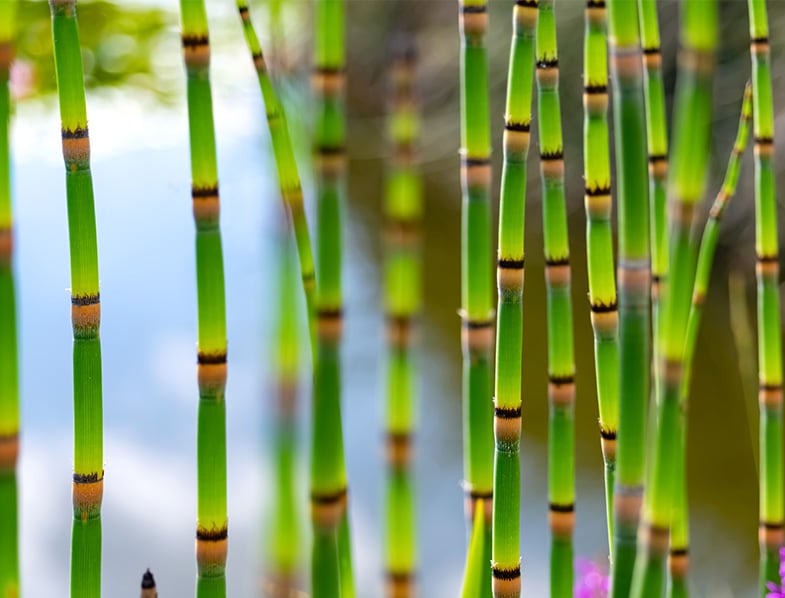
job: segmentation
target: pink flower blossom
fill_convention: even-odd
[[[610,581],[607,572],[596,563],[588,559],[578,558],[576,564],[577,577],[574,589],[574,598],[607,598],[610,587]]]

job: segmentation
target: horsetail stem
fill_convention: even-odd
[[[421,225],[423,208],[421,183],[416,167],[415,151],[419,135],[419,118],[414,91],[415,58],[413,49],[407,49],[395,59],[392,70],[392,112],[389,119],[389,134],[393,147],[393,157],[388,176],[384,203],[385,231],[384,303],[387,331],[387,381],[386,436],[387,481],[385,562],[386,574],[386,595],[391,598],[407,598],[415,595],[417,561],[414,479],[412,464],[413,442],[416,420],[416,360],[412,347],[422,300],[420,247]]]
[[[634,0],[608,0],[608,32],[612,82],[618,209],[618,233],[619,365],[619,423],[613,509],[613,558],[611,572],[611,595],[617,598],[628,598],[636,549],[636,536],[643,491],[645,455],[645,434],[646,408],[649,392],[649,315],[650,293],[649,234],[644,109],[642,87],[642,70],[637,8]]]
[[[664,566],[669,547],[676,486],[674,482],[674,472],[679,472],[680,446],[682,442],[684,421],[681,415],[680,392],[684,369],[685,337],[689,315],[696,256],[696,245],[691,237],[695,207],[703,194],[708,163],[711,126],[711,88],[714,58],[717,41],[717,7],[715,1],[687,0],[682,4],[682,28],[679,78],[677,88],[673,169],[671,173],[669,209],[669,281],[662,299],[662,322],[657,331],[658,355],[660,362],[658,368],[656,431],[653,447],[649,484],[646,494],[631,596],[657,595],[662,591]]]
[[[758,361],[760,428],[760,491],[759,495],[760,591],[765,596],[767,583],[779,583],[779,550],[785,542],[784,513],[785,492],[783,488],[783,407],[781,327],[779,305],[779,262],[777,214],[774,168],[774,128],[768,18],[765,0],[748,0],[752,67],[755,174],[756,251],[757,257],[756,272],[758,295]]]
[[[141,589],[140,598],[157,598],[158,595],[155,582],[154,577],[149,568],[143,575],[141,585]]]
[[[478,498],[475,503],[470,536],[470,541],[467,554],[464,576],[462,582],[461,598],[475,598],[486,595],[487,590],[484,585],[487,567],[483,557],[487,552],[486,544],[490,539],[484,531],[487,509],[484,504],[486,499]]]
[[[9,134],[10,110],[9,75],[14,52],[13,47],[17,3],[13,1],[0,2],[0,329],[2,333],[0,337],[0,527],[3,531],[0,535],[0,596],[15,596],[19,594],[18,503],[17,472],[20,418],[15,278],[13,268],[13,218],[12,213]]]
[[[548,326],[548,392],[549,414],[548,453],[549,477],[548,490],[551,537],[551,597],[573,596],[573,554],[572,539],[574,526],[575,488],[574,425],[575,373],[570,285],[571,274],[564,185],[564,163],[559,92],[559,70],[554,0],[541,0],[536,33],[536,72],[538,99],[540,158],[540,171],[543,190],[543,221],[545,252]]]
[[[269,126],[281,196],[290,215],[297,244],[301,277],[306,300],[312,352],[315,352],[316,338],[316,328],[314,314],[314,303],[315,281],[314,264],[309,231],[307,224],[301,185],[284,109],[278,98],[271,80],[259,40],[251,19],[250,10],[247,0],[237,0],[236,4],[242,22],[244,34],[257,75],[265,106],[267,122]]]
[[[101,576],[101,505],[103,490],[103,435],[100,328],[100,305],[96,229],[83,73],[75,0],[50,0],[54,52],[61,120],[62,144],[66,173],[71,272],[71,313],[73,330],[74,430],[74,469],[72,490],[74,517],[72,534],[71,595],[89,598],[100,596]]]
[[[493,511],[492,576],[492,589],[495,598],[520,597],[521,587],[520,550],[520,475],[522,323],[523,315],[525,196],[527,176],[526,165],[529,150],[536,24],[538,12],[537,0],[522,0],[513,7],[513,31],[510,54],[504,133],[504,160],[500,198],[499,240],[497,268],[498,308],[498,331],[496,351],[495,410],[494,424],[495,446]]]
[[[618,388],[619,379],[618,312],[614,269],[611,209],[612,204],[607,110],[608,106],[608,87],[606,33],[606,9],[604,1],[588,0],[585,11],[584,64],[584,153],[585,205],[587,221],[586,239],[591,320],[594,334],[595,369],[601,442],[605,471],[606,505],[609,548],[612,560],[613,517],[612,512],[616,459],[615,455],[619,405]]]
[[[651,305],[653,329],[656,331],[661,322],[659,306],[660,289],[666,283],[668,267],[667,224],[667,206],[668,146],[659,26],[657,13],[656,0],[637,0],[643,57],[644,68],[643,72],[649,176],[651,265]],[[657,378],[656,372],[659,365],[657,354],[658,348],[656,343],[652,346],[655,383]]]
[[[491,400],[491,357],[494,340],[491,272],[490,189],[491,177],[487,58],[484,39],[488,23],[487,0],[459,0],[459,27],[461,36],[461,154],[462,212],[461,299],[463,370],[463,425],[465,514],[468,521],[474,521],[479,499],[483,499],[484,511],[482,554],[474,556],[481,559],[482,580],[478,596],[491,596],[491,571],[487,564],[491,559],[492,500],[493,490],[493,414]],[[470,575],[475,563],[467,563],[466,575]]]
[[[182,41],[187,80],[193,210],[196,228],[196,252],[198,319],[198,346],[197,367],[199,388],[197,474],[198,499],[196,539],[196,556],[198,572],[197,596],[223,596],[225,592],[225,569],[228,541],[228,526],[226,502],[226,430],[225,389],[227,370],[225,300],[222,244],[219,223],[219,196],[211,90],[209,77],[210,55],[208,24],[203,0],[180,0],[182,23]]]
[[[301,532],[297,506],[298,488],[295,466],[298,454],[297,447],[297,408],[300,348],[298,341],[298,310],[295,248],[291,232],[291,214],[281,215],[278,236],[278,294],[275,361],[275,418],[274,443],[276,478],[270,548],[271,572],[267,583],[270,595],[283,597],[296,595],[301,550]]]
[[[701,239],[685,342],[684,371],[681,387],[681,403],[686,406],[692,369],[692,362],[718,236],[721,219],[728,203],[735,194],[741,165],[741,158],[745,150],[749,133],[749,122],[752,117],[752,88],[748,81],[745,89],[737,135],[729,160],[721,190],[716,196]],[[672,531],[668,564],[669,577],[668,596],[687,596],[687,576],[689,565],[688,549],[689,545],[685,470],[686,458],[684,453],[686,446],[686,409],[683,409],[685,420],[682,425],[682,437],[678,445],[677,469],[674,473],[675,483]]]
[[[338,596],[352,598],[354,593],[347,505],[347,482],[344,458],[341,407],[340,351],[342,332],[343,306],[341,282],[342,260],[342,237],[341,212],[346,183],[344,92],[345,80],[344,9],[343,0],[317,0],[315,19],[316,24],[312,86],[317,103],[314,147],[316,170],[318,243],[317,248],[318,277],[316,291],[317,356],[315,366],[311,476],[311,497],[314,534],[312,585],[314,598]]]

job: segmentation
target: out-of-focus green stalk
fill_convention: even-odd
[[[758,334],[758,368],[760,423],[759,432],[760,454],[759,531],[760,553],[760,594],[766,596],[768,583],[779,583],[779,550],[785,543],[785,485],[783,467],[785,448],[783,440],[783,394],[777,210],[774,167],[774,124],[768,18],[765,0],[748,0],[752,67],[755,173],[755,198],[758,307],[757,312]]]
[[[221,234],[219,223],[220,210],[211,89],[209,76],[210,56],[208,25],[204,0],[181,0],[182,41],[187,80],[193,210],[196,229],[196,253],[198,320],[197,369],[199,392],[197,447],[197,527],[196,531],[197,597],[225,596],[225,568],[228,544],[228,530],[226,484],[226,421],[225,390],[227,371],[227,353],[224,276]]]
[[[0,332],[0,428],[0,531],[0,596],[19,596],[18,495],[16,470],[19,450],[19,434],[20,420],[15,280],[13,264],[13,222],[11,192],[11,173],[9,136],[10,120],[9,74],[14,52],[13,47],[17,2],[13,0],[0,1]]]
[[[483,573],[478,596],[491,597],[491,550],[493,475],[493,406],[491,400],[491,363],[494,340],[491,259],[491,236],[490,191],[491,177],[487,55],[484,41],[488,23],[487,0],[459,0],[459,25],[461,36],[461,172],[462,194],[461,269],[461,299],[463,374],[462,384],[465,512],[467,521],[475,521],[480,498],[484,507],[482,554],[473,553],[480,563],[468,563],[464,574],[469,576],[477,565]]]
[[[665,561],[669,550],[673,511],[676,506],[676,476],[683,472],[684,452],[679,449],[683,439],[684,420],[679,396],[684,373],[685,345],[698,245],[692,235],[695,207],[703,195],[709,157],[712,104],[711,86],[717,38],[717,5],[715,0],[685,0],[682,5],[681,50],[674,125],[673,166],[671,172],[668,222],[669,228],[669,278],[661,302],[660,322],[655,341],[658,345],[657,396],[656,431],[651,454],[649,484],[646,491],[631,597],[658,596],[664,590],[663,578]]]
[[[619,426],[617,436],[616,475],[614,492],[613,557],[611,572],[611,597],[628,598],[636,550],[636,537],[642,499],[645,468],[645,436],[647,404],[650,390],[649,327],[650,285],[649,211],[646,167],[645,120],[642,81],[642,66],[636,0],[608,0],[608,34],[612,84],[618,208],[618,269],[617,273],[619,308]]]
[[[62,144],[66,173],[71,271],[71,312],[74,341],[73,349],[74,417],[74,469],[72,491],[74,513],[71,566],[71,595],[86,598],[99,597],[101,590],[101,507],[103,489],[103,436],[100,325],[100,304],[95,214],[81,49],[79,39],[75,0],[50,0],[54,51],[61,119]]]

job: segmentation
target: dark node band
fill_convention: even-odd
[[[89,132],[87,126],[83,127],[77,127],[74,129],[69,129],[65,128],[61,129],[62,139],[84,139],[89,137]]]
[[[254,62],[258,61],[259,60],[264,60],[263,52],[259,51],[257,52],[253,52],[251,55]],[[269,119],[269,114],[268,117]]]
[[[312,272],[304,272],[302,275],[302,280],[305,282],[309,282],[315,280],[315,272],[311,271]]]
[[[497,262],[497,267],[504,269],[509,269],[520,270],[524,269],[525,260],[523,259],[500,258]]]
[[[483,14],[487,12],[487,6],[484,4],[480,5],[461,5],[461,11],[465,14]]]
[[[527,133],[530,132],[530,122],[521,122],[505,121],[505,130],[517,132],[523,132]]]
[[[757,135],[754,139],[755,146],[756,145],[773,145],[774,141],[773,137],[764,136],[758,137]]]
[[[342,156],[345,152],[345,146],[341,145],[319,145],[314,149],[317,153],[324,156],[328,155],[333,156]]]
[[[153,589],[156,587],[154,578],[150,570],[151,569],[147,569],[143,576],[141,585],[141,589]]]
[[[249,8],[246,6],[240,6],[238,9],[239,14],[242,16],[244,16],[248,14],[249,12]]]
[[[763,44],[767,45],[769,44],[769,40],[767,36],[763,36],[759,37],[755,37],[750,40],[751,45],[763,45]]]
[[[585,195],[591,197],[599,197],[606,196],[611,194],[611,189],[610,185],[605,186],[599,185],[591,187],[585,187],[584,192]]]
[[[224,526],[220,528],[215,528],[207,529],[200,526],[196,531],[196,536],[197,540],[206,541],[217,542],[225,540],[228,538],[228,527]]]
[[[618,305],[616,301],[610,302],[612,303],[596,302],[590,304],[590,310],[594,313],[610,313],[614,312],[618,310]]]
[[[494,324],[494,320],[481,320],[464,319],[462,322],[462,327],[472,330],[484,329],[492,327]]]
[[[495,407],[494,412],[495,417],[502,419],[517,419],[521,417],[522,410],[520,405],[517,407]]]
[[[651,164],[655,164],[663,162],[667,162],[668,159],[666,155],[660,154],[650,154],[648,157],[648,162]]]
[[[551,69],[558,68],[558,58],[545,58],[537,60],[536,65],[537,69]]]
[[[646,47],[642,49],[642,53],[647,56],[658,55],[660,54],[660,47],[658,46],[653,46],[651,47]]]
[[[780,391],[784,388],[782,383],[763,383],[759,385],[759,390],[763,391],[774,392]]]
[[[192,198],[196,199],[205,198],[209,198],[214,197],[219,195],[219,190],[217,182],[215,185],[203,186],[192,186],[191,193]]]
[[[778,255],[774,254],[775,255],[760,255],[760,254],[756,256],[757,262],[762,264],[769,263],[778,263],[779,261]]]
[[[222,365],[227,363],[227,354],[224,350],[224,352],[214,353],[205,353],[199,352],[197,355],[197,363],[200,365]]]
[[[89,484],[96,483],[102,481],[104,476],[104,472],[102,470],[100,473],[94,472],[86,474],[74,473],[73,476],[73,482],[77,484]]]
[[[313,74],[318,75],[333,76],[342,75],[345,73],[345,69],[341,67],[323,66],[315,66],[312,71]]]
[[[552,267],[565,266],[569,265],[569,256],[559,257],[547,257],[546,255],[545,264],[546,267]]]
[[[96,305],[100,303],[100,293],[85,295],[71,296],[71,304],[75,306],[85,306]]]
[[[516,0],[516,5],[518,6],[537,9],[538,7],[538,0]]]
[[[574,384],[574,375],[571,375],[549,375],[548,377],[549,383],[559,386],[563,385]]]
[[[772,531],[777,531],[785,529],[785,524],[782,522],[772,522],[760,521],[760,527]]]
[[[588,95],[607,95],[608,91],[607,85],[593,85],[589,84],[584,86],[584,93]]]
[[[665,277],[662,276],[657,274],[652,273],[651,276],[650,280],[652,285],[658,285]]]
[[[543,161],[556,161],[565,159],[563,158],[563,150],[559,149],[555,151],[540,152],[540,159]]]
[[[600,435],[602,439],[609,440],[616,440],[617,436],[616,430],[612,430],[600,427]]]
[[[396,584],[404,584],[408,583],[413,582],[415,578],[415,574],[413,572],[405,571],[398,571],[388,570],[385,574],[388,580]]]
[[[492,568],[492,574],[493,578],[506,581],[520,578],[521,572],[520,565],[512,568],[504,567],[504,568],[493,565]]]
[[[673,557],[684,557],[688,556],[688,548],[671,548],[670,551],[670,556]]]
[[[490,158],[463,157],[462,156],[461,161],[462,165],[468,168],[471,167],[475,167],[490,166],[491,162]]]
[[[318,308],[316,311],[316,315],[317,319],[325,319],[338,320],[343,317],[343,310],[340,308]]]
[[[587,3],[587,8],[594,9],[602,9],[606,8],[606,4],[604,0],[588,0]]]
[[[182,36],[182,44],[184,48],[195,48],[207,46],[209,45],[209,36],[206,34],[197,34],[195,35],[187,34]]]
[[[549,503],[549,511],[557,513],[573,513],[575,510],[575,504],[573,503],[567,504]]]
[[[311,502],[320,505],[330,505],[338,503],[344,500],[347,494],[347,488],[343,488],[337,491],[325,493],[313,492],[311,493],[310,498]]]

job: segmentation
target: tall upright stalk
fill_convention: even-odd
[[[300,270],[306,301],[312,349],[315,353],[315,336],[314,301],[315,283],[314,264],[310,236],[304,208],[302,188],[283,106],[279,100],[271,80],[259,40],[251,19],[250,10],[247,0],[237,0],[236,4],[243,26],[244,34],[257,75],[266,110],[266,116],[270,132],[281,196],[290,215],[298,248]]]
[[[617,455],[613,510],[613,558],[611,572],[611,595],[615,598],[628,598],[636,549],[636,536],[642,499],[645,461],[646,406],[649,394],[649,310],[650,300],[649,227],[642,69],[637,7],[634,0],[608,0],[608,30],[612,83],[618,207],[618,247],[619,347],[620,360],[619,391],[619,427],[617,435]]]
[[[417,570],[417,553],[414,479],[412,462],[416,415],[416,357],[412,347],[422,300],[420,247],[421,223],[423,209],[421,182],[415,164],[415,152],[419,134],[419,116],[414,93],[415,59],[413,50],[407,50],[395,59],[392,71],[392,112],[389,119],[389,134],[393,147],[393,157],[388,176],[384,202],[385,228],[384,302],[387,331],[387,372],[386,439],[387,477],[385,548],[386,594],[389,598],[407,598],[415,595],[415,578]]]
[[[520,448],[522,403],[521,382],[524,264],[524,232],[527,161],[529,151],[536,25],[538,13],[537,0],[516,3],[513,9],[513,33],[510,52],[504,138],[504,162],[500,200],[499,240],[497,268],[498,303],[498,331],[496,351],[495,410],[494,424],[495,444],[493,512],[492,587],[494,598],[511,598],[521,596],[520,547]]]
[[[767,582],[778,583],[779,548],[785,544],[785,495],[783,475],[783,396],[781,331],[779,299],[779,260],[777,214],[774,168],[774,126],[768,20],[765,0],[748,0],[750,28],[753,94],[754,102],[756,242],[757,264],[756,271],[758,294],[758,362],[760,425],[760,491],[759,495],[760,591],[765,596]]]
[[[103,491],[103,436],[100,325],[100,302],[95,215],[82,61],[75,0],[50,0],[54,52],[61,120],[62,144],[66,173],[71,272],[71,312],[73,332],[74,436],[74,469],[72,491],[74,516],[72,542],[71,575],[71,595],[88,598],[101,596],[101,506]]]
[[[555,598],[573,596],[573,537],[575,498],[574,412],[575,388],[575,373],[570,286],[571,275],[564,184],[564,163],[559,92],[559,69],[554,4],[554,0],[541,0],[536,33],[536,54],[540,155],[540,171],[543,190],[543,222],[545,249],[548,333],[548,390],[549,412],[548,454],[549,480],[549,521],[551,532],[550,595]]]
[[[157,598],[158,596],[154,576],[148,568],[142,577],[141,587],[140,598]]]
[[[749,82],[745,89],[737,135],[729,160],[721,190],[716,196],[701,239],[685,341],[684,371],[681,388],[681,404],[686,406],[692,370],[692,362],[715,250],[719,234],[720,223],[728,203],[735,194],[743,155],[749,135],[749,122],[752,117],[752,90]],[[682,437],[679,443],[678,469],[674,473],[675,483],[673,516],[668,569],[669,573],[667,595],[674,598],[688,596],[687,574],[689,565],[688,550],[689,544],[686,481],[686,457],[684,453],[686,448],[686,420],[682,428]]]
[[[612,205],[607,111],[608,107],[608,91],[606,23],[606,10],[604,2],[588,0],[585,12],[584,65],[584,155],[585,205],[587,221],[586,237],[591,318],[594,336],[595,370],[601,441],[605,471],[606,507],[609,548],[612,557],[613,519],[612,510],[616,460],[616,438],[618,426],[618,398],[619,370],[618,337],[618,310],[614,268],[611,211]]]
[[[342,332],[343,306],[341,278],[342,264],[342,235],[341,216],[345,185],[345,121],[344,92],[345,80],[344,9],[343,0],[316,0],[314,58],[312,86],[317,102],[314,145],[316,169],[318,243],[317,248],[318,275],[316,294],[317,343],[314,388],[311,494],[314,537],[312,585],[314,598],[337,596],[353,598],[354,594],[347,502],[347,482],[344,458],[341,413],[340,353]]]
[[[665,560],[669,547],[676,488],[674,473],[683,472],[684,451],[679,450],[683,440],[684,422],[680,394],[684,370],[685,344],[697,253],[692,231],[695,207],[703,195],[709,155],[712,99],[711,88],[715,49],[717,44],[717,6],[715,0],[685,0],[682,6],[682,20],[680,70],[677,87],[673,169],[671,173],[669,200],[669,278],[661,304],[661,323],[658,327],[656,341],[658,346],[656,434],[654,440],[649,482],[645,497],[644,510],[631,596],[656,596],[662,591]]]
[[[488,21],[486,0],[459,0],[461,43],[461,163],[462,203],[461,303],[463,366],[463,426],[465,512],[468,523],[474,521],[478,503],[485,508],[483,532],[480,596],[491,596],[491,571],[487,564],[491,559],[492,501],[493,489],[493,416],[491,397],[491,362],[494,339],[491,271],[490,190],[491,177],[487,58],[484,42]],[[465,574],[469,574],[476,563],[467,563]]]
[[[0,2],[0,329],[2,333],[0,337],[0,527],[3,531],[0,535],[0,596],[15,596],[19,594],[18,511],[17,503],[18,495],[16,470],[19,448],[19,430],[20,424],[16,308],[16,296],[13,266],[13,222],[11,192],[11,174],[9,137],[10,111],[9,76],[13,53],[13,40],[15,29],[16,1]]]
[[[203,0],[180,0],[182,23],[182,45],[187,78],[193,211],[196,229],[196,251],[198,322],[197,372],[199,389],[197,471],[197,485],[198,495],[196,541],[197,579],[197,596],[225,596],[225,570],[228,542],[228,526],[226,496],[226,431],[225,388],[227,372],[227,353],[223,258],[219,219],[220,211],[211,90],[209,77],[210,55],[208,24]]]

